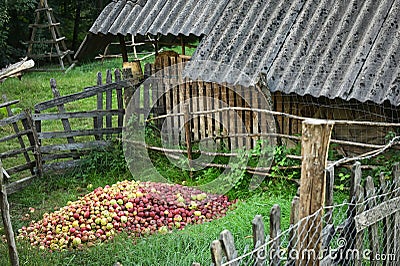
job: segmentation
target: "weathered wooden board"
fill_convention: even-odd
[[[50,145],[41,147],[41,150],[42,154],[51,153],[51,152],[60,151],[67,151],[75,149],[90,149],[103,148],[109,145],[110,143],[106,141],[101,140],[99,141],[95,141],[80,143],[66,144],[62,144]]]
[[[22,178],[14,182],[7,184],[6,188],[8,196],[9,195],[10,195],[21,190],[22,189],[28,186],[37,176],[35,174],[34,176],[30,176],[28,177]]]
[[[263,221],[261,215],[257,215],[253,218],[252,223],[253,241],[253,245],[254,249],[256,249],[264,245],[265,243],[265,229]],[[265,255],[264,248],[261,248],[259,251],[254,254],[255,266],[260,266],[265,265],[265,259],[264,261]]]
[[[379,237],[378,233],[379,227],[377,223],[374,223],[368,227],[368,233],[369,247],[371,251],[371,257],[370,264],[371,266],[375,266],[379,264],[379,262],[375,260],[374,259],[379,252]],[[367,176],[365,186],[366,194],[365,196],[367,204],[367,209],[371,209],[375,207],[377,204],[376,197],[375,199],[376,193],[374,185],[373,180],[371,176]]]
[[[11,175],[15,173],[30,169],[32,169],[36,166],[36,162],[28,162],[30,163],[23,164],[6,169],[7,172]]]
[[[16,138],[17,138],[21,137],[30,133],[32,133],[32,130],[30,129],[26,130],[19,131],[17,134],[15,134],[10,135],[0,138],[0,143],[12,140]]]
[[[123,109],[110,109],[108,110],[100,110],[86,111],[76,112],[54,113],[45,113],[33,114],[32,117],[34,121],[54,120],[63,119],[84,118],[102,117],[108,114],[111,115],[121,115],[125,114],[125,110]]]
[[[64,104],[91,97],[98,94],[98,93],[107,92],[105,91],[116,89],[116,84],[114,83],[110,83],[112,84],[107,84],[94,87],[90,87],[90,88],[82,92],[80,92],[60,97],[55,99],[46,101],[35,105],[35,110],[39,112],[59,105]],[[122,86],[126,86],[130,85],[127,82],[121,81],[119,85]]]
[[[112,90],[108,90],[105,92],[106,96],[106,109],[108,110],[112,109],[112,101],[113,97]],[[107,114],[106,117],[106,126],[107,128],[111,128],[112,126],[112,116],[111,114]],[[110,70],[107,70],[106,75],[106,83],[108,84],[112,84],[112,74]],[[115,89],[117,88],[115,85]]]
[[[0,108],[8,107],[9,106],[19,103],[19,100],[12,100],[14,101],[9,101],[2,103],[0,103]]]
[[[0,153],[0,159],[12,157],[14,157],[20,154],[24,153],[24,154],[29,151],[33,151],[35,149],[32,147],[26,147],[24,148],[23,148],[12,150],[6,152]]]
[[[11,124],[16,123],[26,118],[26,117],[25,113],[21,113],[16,115],[15,115],[11,117],[3,118],[5,119],[0,120],[0,127],[2,127]]]
[[[231,232],[227,230],[223,230],[220,234],[220,242],[221,240],[222,247],[225,252],[226,257],[228,261],[230,261],[238,257],[238,253],[235,246],[233,236]],[[235,266],[239,265],[239,262],[231,262],[230,265]]]
[[[374,207],[355,216],[355,223],[357,232],[359,232],[381,220],[388,217],[396,212],[400,210],[400,197],[396,197],[396,198],[391,199],[379,204]]]
[[[122,128],[116,127],[118,128],[105,128],[101,129],[81,130],[62,131],[54,132],[44,132],[38,133],[39,138],[42,139],[64,138],[80,136],[98,135],[101,134],[117,134],[121,133],[123,128]]]

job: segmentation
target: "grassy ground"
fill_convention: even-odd
[[[268,225],[269,211],[274,204],[279,204],[282,212],[282,228],[288,228],[291,200],[296,191],[296,185],[292,182],[284,180],[275,180],[266,187],[266,182],[258,191],[243,196],[238,202],[235,209],[229,212],[226,217],[202,225],[188,226],[184,231],[177,231],[164,235],[158,235],[137,239],[129,238],[125,235],[118,236],[112,242],[82,251],[48,252],[38,252],[37,248],[31,246],[25,242],[18,242],[18,249],[22,265],[113,265],[117,260],[124,265],[190,265],[195,261],[200,262],[203,266],[211,263],[209,248],[211,241],[218,238],[220,232],[225,229],[229,229],[233,234],[239,251],[243,251],[244,247],[252,244],[251,235],[251,221],[256,214],[264,215],[264,224]],[[67,203],[88,192],[87,185],[91,184],[95,187],[114,183],[118,181],[132,178],[126,168],[119,152],[114,149],[114,152],[92,154],[81,168],[70,174],[63,176],[51,175],[35,181],[32,185],[20,192],[10,196],[13,224],[15,230],[27,224],[32,220],[39,220],[44,212],[50,212],[63,206]],[[7,254],[7,246],[0,242],[0,254]],[[0,265],[6,265],[8,256],[0,256]],[[170,175],[177,176],[182,173],[170,171]],[[29,212],[29,207],[36,208],[33,213]],[[0,234],[4,233],[0,229]]]

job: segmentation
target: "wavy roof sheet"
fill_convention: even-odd
[[[400,0],[319,0],[187,0],[115,0],[105,8],[89,31],[96,36],[113,34],[131,35],[161,34],[186,35],[193,34],[197,36],[206,35],[193,56],[192,61],[187,73],[193,78],[209,79],[220,82],[238,83],[244,85],[253,85],[262,78],[270,90],[317,97],[340,98],[345,100],[356,99],[363,102],[368,101],[379,103],[387,101],[396,106],[400,105]],[[214,63],[203,64],[203,60],[214,61]]]
[[[400,0],[353,0],[349,1],[327,0],[316,1],[310,0],[257,0],[253,1],[241,0],[231,0],[225,11],[209,36],[201,42],[192,60],[212,60],[229,65],[244,72],[247,78],[235,77],[228,71],[221,72],[217,80],[244,84],[249,80],[253,84],[259,81],[260,73],[270,90],[303,95],[307,94],[317,97],[341,98],[345,100],[356,99],[363,102],[370,101],[381,103],[387,100],[398,107],[400,99]],[[191,76],[198,76],[201,71],[197,69]]]
[[[176,35],[182,34],[187,36],[191,34],[198,36],[209,33],[221,15],[229,0],[204,0],[200,1],[196,0],[114,0],[105,7],[90,29],[89,31],[94,34],[111,34],[115,35],[120,34],[125,35],[130,34],[134,35],[159,34],[165,35],[169,34]]]

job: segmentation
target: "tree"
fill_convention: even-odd
[[[24,43],[30,39],[31,32],[28,25],[34,21],[34,10],[37,8],[39,0],[0,0],[0,69],[6,65],[17,61],[26,55],[27,47]],[[61,31],[67,40],[67,46],[72,50],[77,49],[92,24],[106,4],[111,0],[96,0],[48,0],[49,6],[52,8],[57,21],[61,23]],[[9,34],[12,32],[18,34]]]
[[[9,18],[7,10],[7,2],[1,2],[0,5],[0,66],[5,65],[7,62],[7,55],[6,51],[8,50],[7,38],[8,40],[8,29],[7,25],[9,20]]]

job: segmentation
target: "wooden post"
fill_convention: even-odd
[[[302,122],[302,148],[301,146],[302,162],[300,188],[299,219],[304,219],[299,226],[299,259],[296,265],[319,265],[318,259],[322,238],[322,208],[324,207],[325,195],[325,188],[326,168],[329,145],[333,123],[323,120],[309,119]],[[313,214],[309,219],[305,218]]]
[[[220,241],[222,245],[222,247],[225,253],[227,260],[227,262],[229,262],[237,258],[238,254],[238,253],[235,247],[234,240],[233,236],[231,232],[227,230],[223,230],[220,235]],[[232,262],[228,265],[234,266],[238,266],[239,265],[239,261],[235,261],[237,262]]]
[[[394,244],[393,242],[394,247],[393,251],[397,260],[400,260],[400,211],[397,211],[394,215],[394,230],[393,234]],[[397,189],[400,189],[400,164],[396,162],[393,166],[393,184],[392,191],[396,190]],[[399,197],[400,195],[400,191],[398,190],[397,191],[393,196],[394,197]]]
[[[326,188],[325,205],[326,207],[330,207],[333,206],[333,196],[334,176],[334,167],[331,167],[327,169],[326,178]],[[326,224],[332,224],[332,217],[333,209],[331,208],[329,209],[328,209],[325,219]]]
[[[215,266],[221,266],[223,258],[223,251],[221,242],[218,240],[214,240],[211,244],[210,248],[211,252],[212,262]]]
[[[119,112],[123,112],[124,111],[123,100],[122,88],[119,84],[121,81],[121,74],[119,69],[116,69],[114,73],[115,73],[115,81],[117,84],[116,92],[117,100],[117,104],[118,110]],[[121,113],[118,116],[118,127],[123,127],[123,121],[124,115]]]
[[[126,43],[123,35],[122,34],[118,34],[118,36],[120,44],[122,56],[123,62],[128,62],[128,56],[126,47]]]
[[[265,230],[263,221],[261,215],[256,215],[253,220],[252,223],[253,239],[253,243],[254,249],[256,249],[265,244]],[[254,254],[255,266],[260,266],[265,265],[265,248],[261,248],[259,251]]]
[[[280,227],[281,221],[280,222],[281,217],[281,213],[280,206],[276,204],[272,207],[270,214],[270,238],[272,242],[270,254],[271,265],[280,265],[280,235],[281,231]]]
[[[298,251],[298,237],[297,226],[296,226],[299,220],[299,197],[296,195],[293,199],[291,205],[290,221],[289,234],[289,241],[287,250],[287,254],[288,256],[286,265],[289,266],[294,266],[296,262],[294,258],[293,253]]]
[[[357,201],[356,208],[356,214],[359,214],[363,212],[365,207],[362,203],[363,203],[364,199],[364,190],[362,186],[358,184],[356,190],[356,203]],[[358,250],[359,254],[363,254],[363,245],[365,229],[361,231],[356,233],[354,246],[354,250]],[[362,256],[360,255],[359,257],[354,258],[354,264],[355,266],[359,266],[363,265],[362,262]]]
[[[104,115],[100,114],[96,117],[94,117],[94,128],[100,131],[103,127],[103,116]],[[103,109],[103,94],[102,92],[98,92],[97,95],[97,109],[98,111],[102,111]],[[97,74],[97,84],[98,86],[102,85],[102,74],[103,73],[99,72]],[[94,136],[96,140],[101,140],[103,137],[101,133],[100,133]]]
[[[192,177],[193,174],[192,169],[192,152],[191,133],[191,128],[190,123],[191,125],[191,119],[189,110],[189,106],[186,102],[183,107],[184,113],[184,119],[185,125],[184,123],[186,140],[187,152],[188,160],[190,171],[190,176]]]
[[[378,223],[373,223],[368,229],[368,233],[369,247],[371,251],[371,256],[370,264],[371,266],[375,266],[379,265],[379,261],[374,260],[374,259],[379,252],[379,233],[378,235],[379,228]],[[368,210],[374,208],[377,204],[375,187],[374,185],[373,178],[369,175],[366,179],[365,187],[366,193],[366,198]]]
[[[57,88],[56,81],[54,78],[51,78],[50,81],[50,85],[53,93],[54,99],[59,98],[60,96],[60,94]],[[68,119],[64,118],[62,119],[61,120],[62,124],[65,131],[66,132],[71,132],[71,130],[72,130]],[[61,114],[66,112],[64,105],[65,104],[61,104],[57,106],[58,108],[59,113]],[[74,138],[72,137],[67,137],[67,142],[70,143],[75,143]],[[80,159],[80,157],[78,156],[76,156],[72,158],[75,160]],[[77,150],[71,150],[71,152],[75,152]]]
[[[7,197],[7,192],[5,184],[3,182],[3,169],[2,164],[0,159],[0,206],[3,224],[4,226],[7,242],[9,250],[10,261],[12,266],[17,266],[19,265],[19,261],[18,254],[14,237],[14,233],[12,227],[10,215],[9,210],[9,205]]]
[[[181,33],[180,38],[182,50],[182,55],[185,55],[185,46],[184,37]]]
[[[109,112],[112,108],[112,90],[107,90],[105,94],[106,94],[106,108],[107,112]],[[108,113],[107,115],[106,116],[106,128],[112,128],[112,115]],[[112,82],[112,74],[111,70],[108,69],[106,72],[106,82],[107,84],[111,84]],[[111,135],[107,135],[107,139],[111,139]]]

